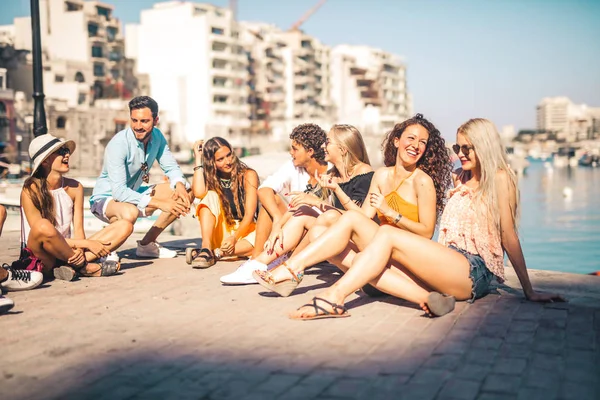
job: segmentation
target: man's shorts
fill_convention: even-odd
[[[92,203],[90,207],[92,214],[102,221],[106,223],[110,223],[110,222],[106,214],[106,210],[108,205],[111,201],[117,201],[110,197],[104,197],[106,198],[101,198]],[[149,187],[141,187],[138,191],[142,194],[146,194],[151,195],[154,190],[154,185]],[[138,218],[147,217],[151,214],[146,215],[145,213],[138,209]]]

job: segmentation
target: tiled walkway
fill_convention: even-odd
[[[453,313],[438,319],[425,318],[420,310],[394,298],[374,299],[355,294],[349,303],[351,318],[303,322],[288,320],[286,313],[303,304],[338,276],[333,269],[311,269],[296,294],[288,298],[275,297],[258,286],[222,287],[217,278],[235,269],[239,262],[222,262],[208,270],[194,270],[185,264],[183,253],[176,259],[154,261],[134,260],[132,250],[126,250],[122,275],[105,278],[90,278],[68,283],[56,281],[32,291],[9,294],[16,304],[11,314],[0,316],[0,399],[337,399],[344,398],[371,399],[600,399],[600,277],[532,271],[536,288],[565,292],[571,303],[542,305],[525,302],[518,291],[502,290],[471,305],[461,302]],[[17,256],[17,233],[10,233],[1,239],[3,263]],[[165,236],[162,243],[181,248],[194,241]],[[509,271],[509,286],[517,287],[514,273]],[[123,248],[133,248],[133,237]]]

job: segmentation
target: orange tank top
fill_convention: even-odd
[[[386,202],[390,208],[399,213],[404,217],[419,223],[418,205],[409,202],[402,198],[397,192],[404,182],[413,175],[416,169],[409,176],[402,180],[394,190],[385,196]],[[381,225],[395,225],[392,218],[391,220],[378,212],[377,213]]]

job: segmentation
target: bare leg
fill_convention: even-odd
[[[201,232],[202,239],[201,248],[206,248],[213,251],[212,240],[216,222],[216,217],[212,213],[209,208],[201,205],[200,207],[199,216]]]
[[[0,236],[1,236],[4,224],[6,220],[7,216],[7,212],[4,206],[0,205]]]
[[[254,251],[253,250],[252,258],[258,257],[264,248],[264,246],[270,234],[272,227],[272,217],[262,205],[259,210],[256,227],[256,235]],[[287,206],[283,200],[279,196],[275,196],[275,200],[278,206],[282,213],[285,213],[287,210]]]
[[[335,304],[343,304],[346,297],[368,282],[372,282],[379,288],[393,295],[424,306],[429,292],[413,280],[405,278],[385,268],[390,256],[399,262],[406,270],[428,286],[439,292],[450,294],[460,300],[465,300],[471,297],[471,287],[472,283],[469,277],[469,264],[467,259],[459,253],[438,243],[411,233],[391,227],[383,226],[379,230],[371,243],[359,254],[355,257],[352,267],[334,285],[319,296]],[[313,312],[308,307],[291,314],[296,317],[312,315]]]
[[[34,255],[40,259],[44,265],[43,274],[48,275],[55,266],[57,260],[61,260],[66,261],[74,255],[74,251],[69,245],[64,238],[48,220],[44,219],[40,219],[37,223],[32,226],[27,242],[27,246],[33,251]],[[86,271],[96,272],[100,267],[96,264],[87,264]]]
[[[123,219],[115,222],[97,232],[88,239],[93,240],[97,240],[103,242],[111,242],[108,247],[111,252],[119,248],[133,232],[133,223]],[[85,255],[88,262],[96,260],[98,257],[94,254],[86,250]]]
[[[156,241],[157,237],[178,217],[169,213],[162,212],[153,225],[140,242],[141,245],[146,245],[152,242]],[[155,185],[153,197],[157,199],[164,199],[171,198],[173,192],[168,183]],[[151,214],[157,209],[147,208],[146,214]],[[193,194],[188,193],[190,201],[193,201]]]
[[[237,241],[235,245],[234,251],[234,255],[239,256],[247,256],[251,255],[254,249],[254,245],[253,247],[246,239],[242,239],[238,241]]]
[[[372,240],[379,227],[374,221],[368,218],[363,213],[352,211],[348,211],[341,216],[339,220],[308,245],[304,250],[290,258],[286,263],[289,268],[297,274],[303,271],[308,267],[317,263],[334,257],[342,253],[351,249],[350,242],[354,242],[359,249],[366,247],[368,243]],[[284,268],[279,268],[272,271],[274,280],[278,281],[290,278],[290,273]]]
[[[275,260],[279,255],[284,254],[293,249],[301,242],[305,234],[313,225],[316,220],[314,211],[308,207],[301,207],[286,223],[282,228],[283,246],[278,242],[275,249],[270,253],[264,250],[254,259],[262,263],[267,264]]]

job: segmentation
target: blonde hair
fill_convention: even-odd
[[[343,163],[346,175],[350,175],[349,171],[353,171],[356,165],[363,163],[370,165],[370,161],[368,155],[362,136],[358,129],[351,125],[341,124],[334,124],[330,131],[338,145],[343,149]],[[338,177],[342,176],[342,171],[338,171],[335,165],[330,171],[330,173]]]
[[[477,157],[477,161],[480,167],[481,176],[478,189],[475,192],[475,201],[477,208],[481,211],[485,212],[487,217],[493,220],[500,235],[500,216],[498,204],[498,192],[499,188],[496,187],[496,173],[501,170],[506,173],[510,184],[515,189],[516,197],[516,202],[514,207],[511,211],[515,226],[517,226],[518,216],[519,193],[516,176],[509,166],[507,160],[506,151],[500,140],[500,136],[495,125],[491,121],[481,118],[476,118],[468,121],[459,127],[457,133],[462,134],[472,145]]]

